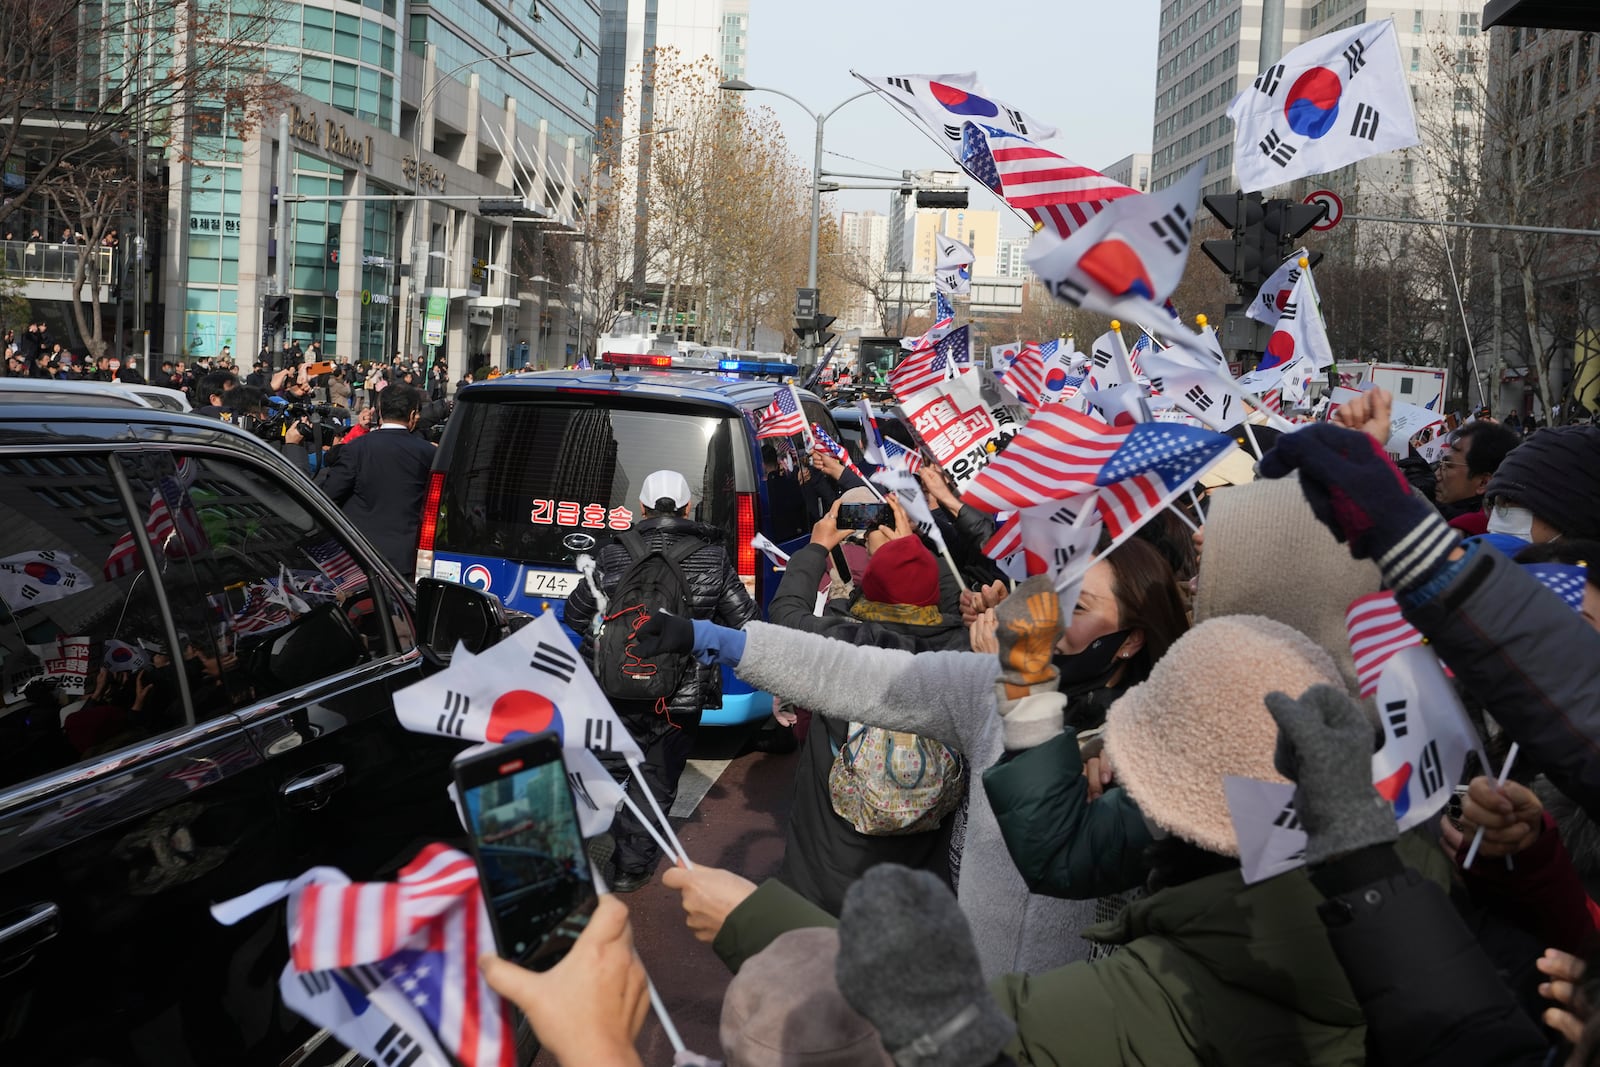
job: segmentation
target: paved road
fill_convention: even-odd
[[[697,862],[734,870],[758,882],[776,872],[782,857],[784,826],[790,802],[797,757],[754,753],[727,760],[705,744],[683,781],[683,789],[671,820],[689,856]],[[688,1048],[720,1060],[718,1029],[722,1000],[730,975],[708,946],[696,941],[686,927],[678,895],[660,886],[659,879],[624,899],[630,909],[637,949]],[[649,1016],[638,1044],[645,1067],[661,1067],[672,1063],[672,1049],[654,1015]],[[707,791],[687,817],[680,817],[701,787]],[[537,1062],[544,1067],[554,1065],[550,1057],[541,1054]],[[702,740],[715,744],[717,731]]]

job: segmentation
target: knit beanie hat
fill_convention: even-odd
[[[1500,497],[1526,508],[1567,537],[1600,538],[1600,425],[1574,425],[1540,430],[1508,453],[1485,489],[1486,500]]]
[[[846,893],[838,927],[839,950],[836,968],[838,987],[852,1007],[875,1026],[896,1067],[981,1067],[994,1061],[1016,1029],[1000,1009],[985,982],[970,928],[951,891],[932,874],[893,864],[880,864],[869,869]]]
[[[726,989],[720,1024],[720,1038],[728,1067],[890,1067],[877,1031],[847,1003],[836,982],[835,965],[839,947],[838,931],[828,928],[804,928],[785,933],[745,963]]]
[[[881,547],[871,556],[867,567],[858,584],[861,594],[869,600],[880,603],[920,606],[937,606],[940,601],[940,584],[938,563],[916,535],[893,539]]]
[[[1340,684],[1339,673],[1328,653],[1291,627],[1261,616],[1232,616],[1202,621],[1177,640],[1153,668],[1148,679],[1125,693],[1108,710],[1104,738],[1117,778],[1147,818],[1177,836],[1217,855],[1238,856],[1238,847],[1225,797],[1223,778],[1228,775],[1284,783],[1273,763],[1278,730],[1264,703],[1268,692],[1299,694],[1316,684]]]
[[[1379,570],[1370,560],[1358,560],[1315,518],[1295,474],[1281,479],[1264,479],[1214,492],[1208,499],[1204,542],[1194,603],[1194,622],[1231,615],[1259,615],[1282,623],[1305,635],[1331,655],[1351,695],[1360,691],[1349,643],[1345,616],[1352,601],[1382,588]]]

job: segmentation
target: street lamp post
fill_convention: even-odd
[[[752,85],[740,79],[730,79],[719,83],[718,88],[725,91],[742,92],[767,92],[784,97],[799,106],[815,122],[814,160],[811,187],[812,196],[808,256],[807,288],[814,290],[818,287],[818,260],[824,130],[827,120],[845,105],[864,96],[873,95],[874,89],[863,90],[845,99],[828,111],[820,113],[814,112],[796,97],[779,89]],[[805,364],[808,369],[816,362],[816,345],[808,345]]]

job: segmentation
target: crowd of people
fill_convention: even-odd
[[[1257,428],[1263,452],[1253,481],[1217,488],[1098,559],[1069,604],[1045,575],[1012,585],[981,555],[995,518],[969,506],[931,465],[921,475],[950,553],[937,553],[891,493],[889,517],[863,536],[839,524],[840,505],[871,498],[852,471],[817,455],[810,475],[833,489],[807,546],[791,556],[765,622],[726,587],[723,549],[701,548],[691,612],[653,615],[637,629],[637,656],[686,655],[733,672],[796,710],[801,748],[781,870],[759,886],[735,871],[670,865],[661,880],[680,894],[689,928],[735,972],[722,1006],[721,1053],[728,1064],[1494,1064],[1600,1063],[1600,1015],[1587,977],[1600,921],[1600,836],[1600,635],[1600,426],[1576,425],[1522,433],[1482,417],[1457,429],[1437,464],[1388,458],[1389,396],[1374,389],[1321,422],[1278,437]],[[1405,832],[1374,783],[1371,760],[1385,737],[1372,696],[1363,696],[1345,619],[1351,601],[1385,589],[1449,672],[1493,765],[1471,756],[1452,807]],[[649,998],[624,903],[606,896],[572,954],[546,974],[486,958],[487,981],[519,1006],[560,1064],[630,1064]],[[1291,783],[1305,854],[1289,871],[1247,882],[1225,779]],[[704,534],[682,519],[686,488],[662,478],[651,516],[657,546]],[[1577,611],[1523,565],[1541,560],[1588,566]],[[706,673],[697,673],[657,723],[699,712]],[[642,885],[659,860],[652,848],[635,850],[619,889]],[[902,766],[915,768],[888,797],[874,787]],[[601,559],[612,589],[630,557]],[[660,984],[671,961],[650,961]]]

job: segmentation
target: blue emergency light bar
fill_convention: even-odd
[[[778,361],[750,361],[729,359],[720,361],[720,370],[726,374],[772,375],[791,376],[797,372],[797,367],[789,363]]]

